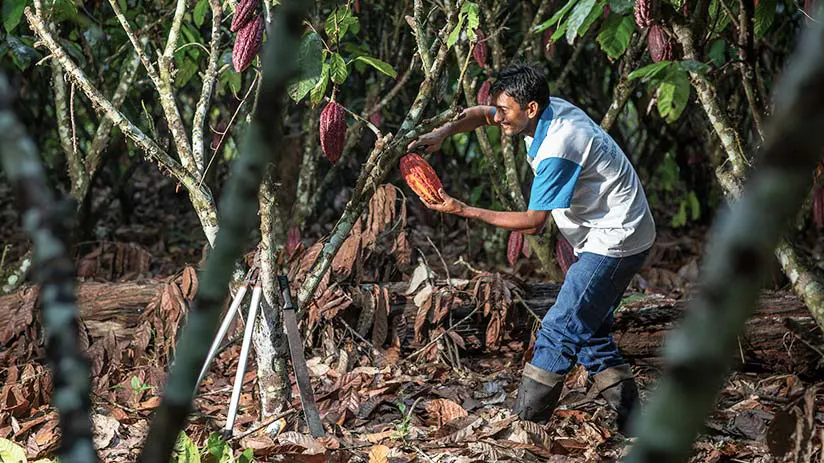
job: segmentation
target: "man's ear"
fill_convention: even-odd
[[[541,116],[538,114],[539,108],[539,106],[537,102],[533,100],[534,101],[530,101],[527,105],[527,113],[529,118],[533,118],[537,116]]]

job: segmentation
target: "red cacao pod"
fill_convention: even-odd
[[[481,68],[485,68],[489,52],[488,47],[485,40],[486,38],[484,33],[479,29],[476,32],[477,38],[477,42],[473,50],[473,57],[477,63]]]
[[[531,251],[529,243],[525,236],[524,238],[522,250],[523,256],[529,258],[531,255]]]
[[[577,256],[574,255],[574,251],[570,243],[562,236],[558,235],[555,245],[555,251],[556,259],[564,275],[566,275],[570,266],[577,261]]]
[[[648,49],[653,62],[668,61],[672,60],[674,55],[673,50],[673,41],[659,25],[652,25],[647,37],[648,43]]]
[[[401,158],[400,163],[400,168],[402,176],[407,185],[421,198],[428,203],[441,203],[443,200],[438,191],[442,188],[442,183],[433,169],[426,160],[419,155],[414,153],[408,153]]]
[[[656,0],[635,0],[634,11],[635,20],[638,27],[644,29],[650,27],[654,22],[655,17],[653,11]]]
[[[258,15],[251,20],[238,31],[235,41],[232,54],[232,60],[235,71],[240,72],[244,71],[250,64],[261,48],[263,37],[264,25],[264,21],[261,15]]]
[[[322,151],[328,160],[333,163],[337,162],[343,152],[346,128],[345,112],[342,106],[334,101],[332,101],[325,106],[320,115],[319,125],[320,127],[320,142]]]
[[[511,267],[515,267],[515,265],[521,253],[523,245],[524,240],[523,233],[516,231],[512,231],[509,236],[508,240],[507,249],[507,259]]]
[[[476,99],[478,104],[483,105],[488,105],[491,103],[489,102],[490,94],[491,84],[489,80],[485,80],[480,87],[477,93]]]
[[[257,8],[260,0],[240,0],[237,4],[232,22],[230,26],[230,32],[237,32],[241,29],[253,19],[257,12]]]
[[[375,111],[368,117],[368,121],[374,125],[375,127],[380,128],[382,124],[382,115],[380,111]]]
[[[815,225],[818,230],[824,228],[824,187],[820,187],[815,190],[813,197],[813,216]]]

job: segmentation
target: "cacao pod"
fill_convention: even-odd
[[[230,26],[230,32],[237,32],[252,20],[256,13],[259,2],[259,0],[240,0],[237,4],[232,22]]]
[[[558,235],[555,245],[555,251],[556,259],[564,275],[566,275],[570,266],[578,260],[577,256],[575,256],[574,251],[571,245],[562,235]]]
[[[297,249],[300,244],[300,231],[297,226],[293,226],[288,229],[287,236],[286,248],[285,250],[287,255],[290,255]]]
[[[325,106],[320,115],[319,125],[320,131],[320,142],[322,151],[328,160],[333,163],[337,162],[343,152],[345,137],[346,127],[345,113],[344,108],[335,101],[332,101]]]
[[[523,233],[516,231],[512,231],[509,236],[508,240],[507,249],[507,258],[510,266],[514,268],[517,261],[521,253],[524,241]]]
[[[674,55],[673,50],[673,41],[659,25],[653,25],[650,29],[649,33],[647,37],[648,43],[648,49],[653,62],[668,61],[672,60]]]
[[[529,258],[531,255],[531,251],[530,247],[529,242],[525,237],[523,244],[522,252],[524,256],[524,257]]]
[[[368,121],[374,125],[375,127],[380,128],[382,124],[382,115],[380,111],[375,111],[368,117]]]
[[[634,11],[635,21],[639,28],[645,29],[651,26],[654,22],[654,18],[653,9],[657,0],[635,0]]]
[[[480,87],[478,91],[476,99],[478,104],[483,105],[488,105],[491,103],[489,102],[490,94],[491,84],[489,80],[485,80]]]
[[[442,183],[433,169],[426,160],[419,155],[414,153],[408,153],[401,158],[400,163],[400,168],[402,176],[407,185],[421,198],[428,203],[441,203],[443,200],[438,191],[442,188]]]
[[[240,73],[246,69],[260,50],[263,38],[264,25],[264,21],[261,15],[257,15],[239,30],[236,37],[232,54],[232,60],[235,71]]]
[[[473,57],[477,63],[481,68],[485,68],[488,56],[488,46],[485,40],[486,38],[484,33],[479,29],[476,32],[477,38],[477,42],[473,50]]]
[[[824,187],[820,187],[815,190],[813,197],[813,216],[815,225],[818,230],[824,228]]]

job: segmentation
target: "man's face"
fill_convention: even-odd
[[[496,108],[496,113],[493,120],[501,127],[505,134],[511,136],[519,134],[529,127],[530,119],[537,116],[537,103],[531,102],[525,107],[521,107],[519,103],[506,92],[503,91],[498,93],[493,103]]]

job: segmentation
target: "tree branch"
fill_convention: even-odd
[[[698,294],[692,299],[681,327],[669,336],[665,350],[665,375],[661,378],[642,418],[638,421],[640,436],[632,448],[627,462],[687,461],[694,436],[699,432],[722,384],[737,345],[737,337],[756,302],[761,283],[767,271],[774,250],[808,190],[811,180],[810,172],[819,160],[824,133],[820,128],[824,120],[824,29],[818,24],[804,31],[795,55],[776,92],[776,109],[757,170],[747,184],[744,195],[718,221],[712,233],[711,248],[706,252]]]
[[[278,147],[283,137],[278,122],[282,116],[286,86],[296,71],[296,55],[305,17],[304,2],[296,0],[285,0],[281,4],[273,21],[272,34],[264,47],[261,101],[254,118],[247,130],[240,149],[241,155],[233,165],[221,208],[221,229],[214,248],[199,279],[201,283],[176,349],[176,356],[161,404],[157,409],[142,452],[138,461],[145,463],[168,462],[175,442],[191,409],[192,396],[198,374],[205,360],[210,343],[219,322],[222,305],[229,292],[228,288],[234,263],[241,257],[248,235],[256,220],[256,199],[263,174],[272,154],[281,152]]]
[[[88,463],[97,461],[92,439],[90,387],[90,367],[80,347],[78,336],[79,329],[74,291],[75,287],[74,268],[66,241],[71,210],[67,203],[57,204],[47,186],[45,174],[34,144],[11,110],[11,91],[4,76],[0,76],[0,150],[4,171],[22,199],[24,224],[34,244],[34,266],[36,279],[41,285],[39,304],[42,310],[46,348],[55,387],[51,403],[59,410],[62,435],[58,454],[62,462]]]
[[[209,60],[203,79],[201,95],[196,107],[193,121],[192,144],[192,151],[196,169],[199,174],[205,175],[204,168],[205,151],[204,146],[204,125],[208,109],[210,105],[212,93],[217,74],[217,67],[220,50],[220,24],[222,17],[222,6],[220,0],[209,0],[212,12],[212,25]]]

